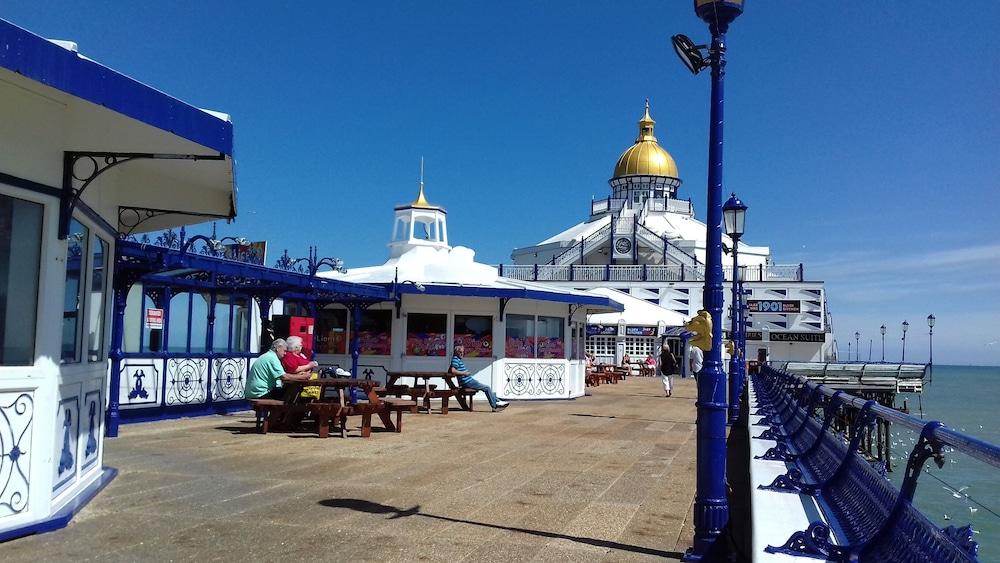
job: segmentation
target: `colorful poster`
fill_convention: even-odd
[[[445,356],[447,349],[447,337],[446,333],[409,333],[407,337],[405,354],[411,356]]]
[[[482,335],[464,334],[466,335],[456,335],[454,342],[454,346],[462,345],[465,349],[465,357],[492,357],[492,338],[490,334]]]
[[[617,335],[617,325],[587,325],[587,336],[604,335],[608,335],[612,336]]]
[[[342,329],[332,329],[325,332],[317,332],[315,336],[315,345],[317,353],[330,354],[347,354],[347,340],[346,331]]]
[[[645,337],[656,336],[657,327],[641,326],[627,326],[625,332],[626,336],[641,336]]]
[[[565,352],[564,339],[557,337],[543,337],[537,338],[537,358],[542,359],[560,359],[565,358]]]
[[[378,332],[363,331],[359,332],[359,348],[361,355],[383,355],[387,356],[391,354],[391,335],[387,332]]]
[[[797,300],[747,300],[747,307],[748,311],[756,313],[801,313],[801,302]]]
[[[508,336],[506,339],[506,352],[505,354],[507,358],[534,358],[534,337],[520,337]]]

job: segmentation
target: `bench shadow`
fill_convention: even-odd
[[[686,421],[663,419],[651,419],[636,417],[609,415],[600,415],[580,413],[570,413],[570,416],[615,419],[630,420],[650,422],[660,422],[681,424],[694,425],[695,421]]]
[[[685,555],[681,552],[669,551],[621,543],[615,541],[592,538],[488,523],[462,519],[422,512],[419,505],[404,509],[360,499],[344,498],[334,498],[318,501],[320,505],[333,508],[342,508],[372,514],[387,515],[389,520],[394,519],[416,516],[455,523],[461,523],[495,529],[515,532],[553,539],[563,539],[574,542],[610,549],[679,560]]]
[[[253,421],[250,421],[250,426],[218,426],[213,429],[220,430],[229,432],[233,435],[240,435],[257,434],[261,433],[253,425]]]

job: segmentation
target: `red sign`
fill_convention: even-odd
[[[163,329],[164,309],[148,308],[146,311],[146,326],[150,329]]]

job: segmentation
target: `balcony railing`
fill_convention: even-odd
[[[595,281],[642,282],[705,281],[704,265],[689,266],[685,265],[555,265],[549,264],[521,265],[499,264],[498,269],[499,275],[514,279],[529,281]],[[764,265],[740,267],[742,280],[751,282],[770,281],[800,282],[804,280],[802,263],[792,265]],[[732,267],[723,267],[723,273],[727,281],[732,281]]]
[[[649,211],[664,211],[688,214],[692,214],[692,203],[687,200],[681,200],[666,198],[647,198],[644,203]],[[630,200],[626,198],[619,198],[610,197],[591,201],[591,216],[607,212],[618,212],[622,207],[630,205]],[[637,208],[642,204],[633,204]]]

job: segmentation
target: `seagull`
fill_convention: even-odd
[[[954,498],[962,498],[962,492],[969,488],[967,485],[958,489],[957,490],[947,486],[943,486],[942,488],[950,492]]]
[[[969,506],[971,507],[968,507],[970,511],[970,514],[975,514],[978,510],[978,508],[973,507]]]
[[[951,520],[951,517],[946,514],[944,514],[944,520],[946,521]]]

